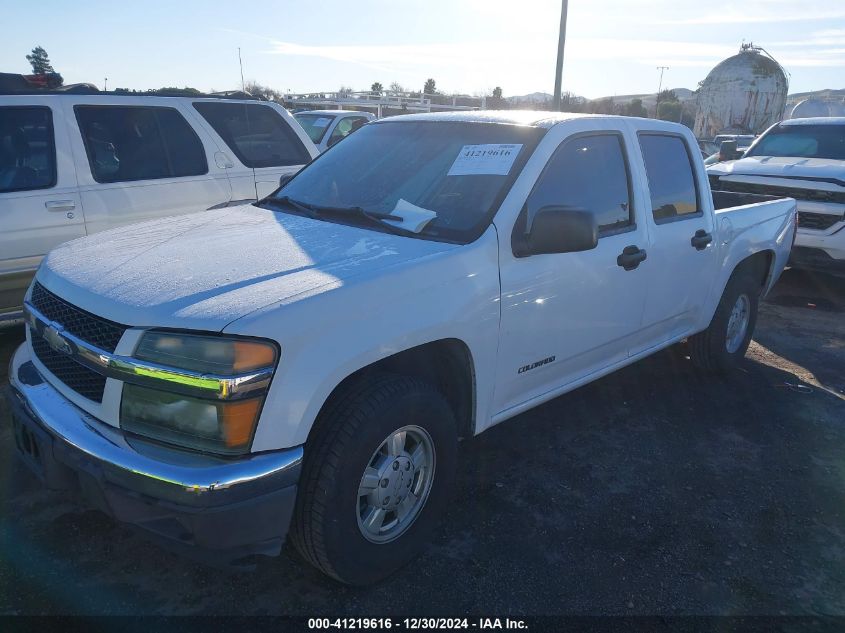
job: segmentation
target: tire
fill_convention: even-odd
[[[355,384],[333,399],[318,420],[307,445],[290,539],[305,560],[327,575],[345,584],[362,586],[374,583],[397,571],[417,555],[428,541],[451,495],[457,458],[457,425],[449,404],[436,388],[418,379],[390,374],[377,374]],[[383,511],[384,526],[397,525],[382,535],[367,518],[374,516],[377,507]],[[410,455],[420,455],[419,446],[429,447],[430,464],[416,469]],[[384,444],[399,429],[405,429],[405,453],[399,450],[398,441]],[[364,473],[375,464],[378,486],[371,487],[373,471],[365,486]],[[400,522],[396,520],[401,512],[409,512]],[[391,509],[384,511],[381,504],[388,501]],[[413,491],[420,494],[420,501],[414,501]],[[371,491],[362,497],[361,486]]]
[[[751,340],[756,323],[761,286],[758,280],[748,272],[738,271],[729,280],[715,313],[707,329],[688,338],[688,347],[691,360],[698,368],[711,373],[726,373],[734,369],[745,355]],[[733,325],[731,318],[735,308],[740,311],[737,317],[745,321],[744,331],[740,333],[741,328],[732,330],[734,336],[729,336],[728,328]],[[746,317],[739,317],[744,310]]]

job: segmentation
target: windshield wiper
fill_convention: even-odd
[[[323,206],[315,205],[294,199],[288,196],[282,196],[273,198],[266,198],[264,202],[287,205],[314,219],[318,219],[322,216],[330,215],[337,216],[353,215],[362,218],[391,232],[399,235],[416,236],[418,233],[384,221],[386,220],[403,221],[403,217],[393,214],[366,210],[359,206],[342,207],[338,206]]]
[[[312,206],[291,198],[288,196],[282,196],[280,197],[274,197],[266,198],[261,202],[270,204],[272,205],[281,204],[290,206],[307,216],[313,219],[318,219],[318,214]]]

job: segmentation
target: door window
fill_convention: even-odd
[[[638,135],[648,178],[654,221],[658,223],[691,217],[699,217],[701,214],[691,158],[686,144],[682,137],[673,135],[645,133]]]
[[[528,200],[529,221],[538,210],[545,206],[563,206],[584,209],[596,215],[600,236],[626,230],[634,225],[631,203],[631,187],[622,139],[619,134],[596,134],[568,139],[558,148],[541,175]]]
[[[5,192],[32,190],[53,187],[56,182],[56,155],[51,112],[48,107],[0,107],[0,193]]]
[[[245,166],[255,168],[296,165],[310,163],[311,157],[302,142],[283,117],[270,106],[252,103],[233,103],[200,101],[193,104],[195,108],[206,120]]]
[[[159,107],[112,106],[76,106],[74,110],[81,131],[93,177],[97,182],[106,183],[193,176],[206,174],[208,169],[204,148],[198,137],[179,112],[172,108]]]
[[[333,131],[328,143],[330,145],[337,143],[352,132],[358,129],[367,122],[367,119],[363,117],[346,117],[339,122]]]

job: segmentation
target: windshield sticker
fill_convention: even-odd
[[[483,144],[479,145],[464,145],[446,175],[450,176],[483,175],[507,175],[511,168],[522,147],[522,144]]]
[[[329,118],[318,118],[312,123],[312,127],[318,127],[320,128],[325,127],[330,123],[331,119]]]

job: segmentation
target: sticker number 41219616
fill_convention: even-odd
[[[447,176],[490,175],[507,175],[511,168],[522,147],[522,144],[482,144],[478,145],[467,145],[463,146],[448,172]]]

